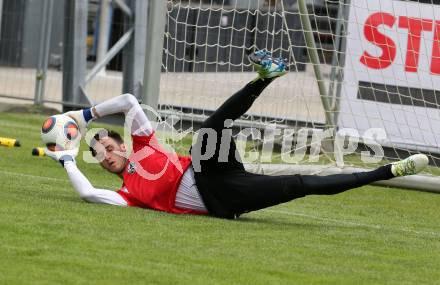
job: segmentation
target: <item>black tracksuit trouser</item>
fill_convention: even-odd
[[[272,80],[268,79],[262,80],[261,79],[250,83],[227,100],[203,123],[197,141],[190,151],[194,161],[200,161],[200,171],[195,170],[195,176],[197,187],[208,210],[211,215],[222,218],[235,218],[244,213],[272,206],[311,194],[324,195],[336,194],[380,180],[385,180],[393,177],[390,165],[383,166],[371,171],[348,174],[338,174],[326,176],[302,175],[292,175],[270,176],[251,173],[246,171],[237,152],[235,143],[231,136],[232,132],[228,123],[224,126],[226,120],[235,120],[244,114],[252,105],[255,100]],[[209,133],[203,135],[203,129],[214,130],[217,134],[215,146],[215,153],[208,159],[200,159],[207,150]],[[222,139],[226,141],[229,149],[222,147]]]

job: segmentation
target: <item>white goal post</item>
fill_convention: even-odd
[[[423,152],[429,156],[431,165],[425,173],[386,185],[440,192],[439,165],[440,159],[440,76],[440,1],[364,0],[254,0],[168,0],[167,6],[158,103],[162,114],[178,116],[179,122],[175,127],[185,131],[189,126],[194,129],[226,99],[255,77],[255,73],[247,57],[252,51],[264,49],[271,51],[275,56],[286,58],[290,71],[267,88],[248,113],[235,124],[236,139],[247,138],[245,160],[251,158],[249,169],[260,171],[265,168],[275,174],[296,172],[324,174],[366,169],[404,158],[412,153]],[[269,159],[265,153],[272,148],[278,149]],[[256,135],[249,127],[260,129]],[[327,135],[326,140],[316,140]],[[321,158],[316,159],[317,151]],[[272,166],[264,165],[271,161]]]

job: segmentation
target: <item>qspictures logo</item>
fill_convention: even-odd
[[[221,149],[217,161],[224,162],[231,158],[228,155],[232,140],[237,141],[236,159],[241,160],[241,156],[248,158],[248,162],[271,162],[274,156],[281,156],[281,160],[284,164],[306,162],[312,163],[319,161],[322,150],[322,142],[330,139],[333,143],[335,160],[339,166],[343,166],[345,156],[356,152],[360,143],[368,147],[369,151],[361,151],[361,160],[365,163],[379,163],[385,155],[380,143],[387,138],[384,129],[372,128],[361,134],[356,130],[347,128],[338,130],[332,129],[321,130],[315,129],[277,129],[275,125],[269,125],[263,130],[252,128],[244,128],[233,138],[231,128],[234,123],[230,120],[226,120],[224,130],[219,133],[213,129],[203,128],[194,133],[191,153],[194,171],[201,172],[201,161],[211,159],[215,154],[217,149]],[[168,142],[178,143],[184,138],[193,133],[191,128],[181,131],[174,127],[179,121],[177,116],[168,117],[163,120],[159,113],[149,106],[141,105],[133,108],[127,113],[124,128],[124,141],[127,145],[127,152],[117,152],[119,156],[129,160],[127,168],[128,173],[136,173],[148,180],[157,180],[164,175],[169,165],[173,165],[182,174],[184,170],[175,149]],[[146,145],[142,148],[135,152],[129,147],[132,134],[149,136],[152,132],[161,134],[160,146],[153,142]],[[166,162],[160,170],[152,173],[142,167],[140,162],[158,151],[166,156]],[[96,133],[103,129],[90,129],[86,135],[86,141],[95,148],[105,149],[94,137]],[[246,150],[246,143],[255,139],[262,141],[262,152],[251,150]],[[83,159],[89,163],[97,163],[102,162],[105,156],[93,157],[88,151],[83,153]],[[275,152],[274,141],[276,136],[282,136],[281,153]],[[206,136],[206,142],[202,151],[202,145],[197,143],[198,136]],[[148,120],[145,113],[152,113],[156,119]],[[105,132],[100,132],[100,138],[105,137]],[[307,148],[310,152],[306,156]]]

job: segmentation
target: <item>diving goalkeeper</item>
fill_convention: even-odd
[[[122,187],[117,191],[94,188],[77,167],[75,161],[78,149],[53,152],[46,149],[46,154],[63,165],[74,188],[83,200],[94,203],[99,203],[146,208],[178,214],[204,214],[222,218],[236,218],[245,213],[262,209],[309,195],[333,195],[374,182],[417,173],[427,166],[428,158],[422,154],[416,154],[398,162],[383,166],[371,171],[348,174],[340,174],[325,176],[301,175],[268,176],[251,173],[246,171],[236,150],[236,146],[232,137],[225,148],[221,133],[230,127],[230,123],[244,114],[267,86],[275,79],[286,73],[285,61],[273,58],[268,52],[259,51],[250,55],[250,60],[258,68],[258,77],[223,103],[212,115],[203,122],[198,140],[191,148],[191,156],[180,156],[166,151],[158,144],[151,124],[135,97],[128,94],[119,96],[87,109],[65,113],[78,122],[82,135],[93,119],[117,113],[124,113],[134,119],[131,127],[132,151],[129,157],[126,145],[118,133],[107,130],[99,131],[90,145],[90,150],[105,170],[118,176],[123,180]]]

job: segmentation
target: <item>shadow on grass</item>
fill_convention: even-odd
[[[233,223],[259,226],[263,225],[268,226],[279,226],[285,228],[285,227],[304,228],[310,229],[315,228],[320,230],[325,227],[329,227],[327,225],[312,223],[307,223],[301,222],[294,220],[288,221],[274,218],[264,217],[240,217],[240,218],[232,221]],[[348,228],[344,226],[343,228]],[[336,226],[339,227],[341,226]]]

